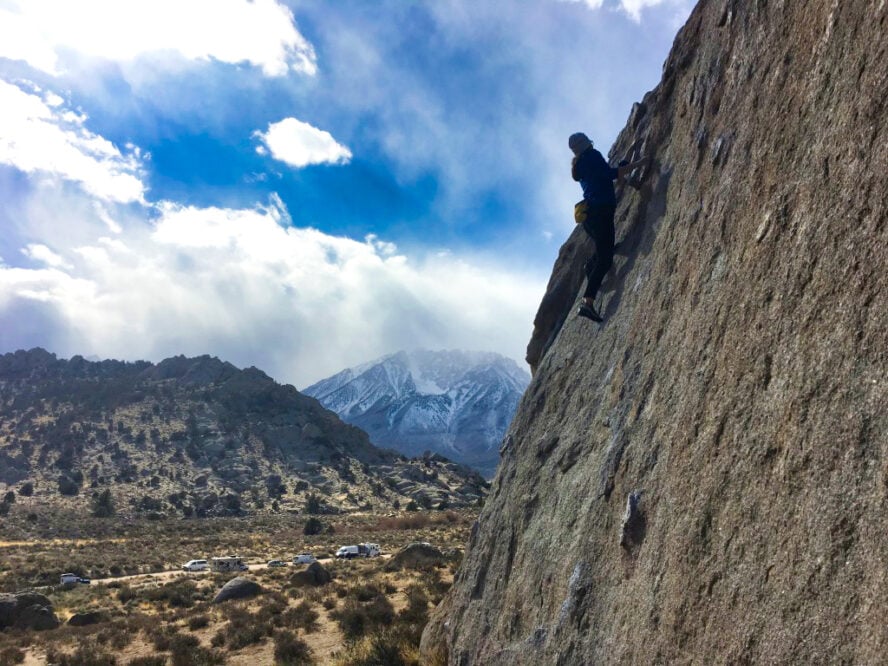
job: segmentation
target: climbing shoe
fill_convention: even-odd
[[[595,309],[595,308],[586,304],[582,304],[579,308],[577,312],[578,316],[585,317],[599,323],[603,321],[602,317],[599,314]]]

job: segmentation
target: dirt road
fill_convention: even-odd
[[[92,584],[103,585],[118,582],[132,584],[162,583],[181,577],[200,577],[208,575],[211,571],[188,572],[181,569],[163,571],[97,579],[92,579]],[[264,570],[268,568],[267,563],[247,563],[248,571]],[[319,563],[329,563],[336,558],[318,558]],[[390,553],[380,554],[379,559],[388,559],[392,557]],[[287,568],[305,566],[288,562]]]

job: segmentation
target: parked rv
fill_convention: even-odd
[[[211,558],[211,567],[214,572],[221,572],[244,571],[248,569],[248,567],[243,561],[241,557],[235,556],[225,556],[221,557],[215,557]]]
[[[316,561],[316,558],[310,553],[299,553],[294,559],[294,564],[310,564]]]
[[[360,543],[362,544],[344,546],[340,547],[335,556],[342,559],[352,559],[358,557],[375,557],[380,555],[380,549],[378,544],[370,543]]]

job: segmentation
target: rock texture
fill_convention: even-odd
[[[394,555],[385,568],[388,572],[403,569],[422,569],[439,566],[443,566],[459,557],[457,553],[445,553],[438,548],[426,542],[413,542],[405,546]]]
[[[108,620],[108,616],[106,612],[93,610],[76,613],[69,618],[67,622],[68,625],[78,627],[89,626],[109,621]]]
[[[291,584],[298,587],[307,586],[322,586],[327,584],[332,581],[332,576],[327,569],[317,562],[313,562],[304,569],[293,574],[290,580]]]
[[[442,654],[449,664],[769,663],[880,663],[888,649],[888,341],[888,2],[724,0],[700,3],[677,37],[659,85],[636,106],[610,154],[615,159],[639,138],[655,162],[640,192],[628,190],[617,209],[617,234],[622,247],[604,291],[604,326],[573,318],[589,246],[578,229],[562,249],[528,349],[535,374],[504,442],[502,462],[453,587],[422,636],[426,661]]]
[[[9,628],[38,630],[45,630],[57,628],[60,623],[54,612],[51,601],[44,595],[32,591],[18,594],[0,594],[0,631]]]

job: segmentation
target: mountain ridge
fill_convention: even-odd
[[[85,504],[90,496],[109,488],[124,508],[161,514],[212,515],[271,510],[304,510],[311,494],[326,511],[366,509],[389,510],[412,504],[423,507],[476,505],[484,497],[486,484],[475,472],[438,456],[409,460],[399,453],[374,447],[363,431],[342,421],[313,398],[276,382],[258,368],[241,369],[209,355],[192,358],[177,356],[158,362],[87,361],[78,355],[67,361],[39,348],[0,355],[0,459],[5,462],[0,482],[20,490],[25,482],[37,487],[36,498]]]

